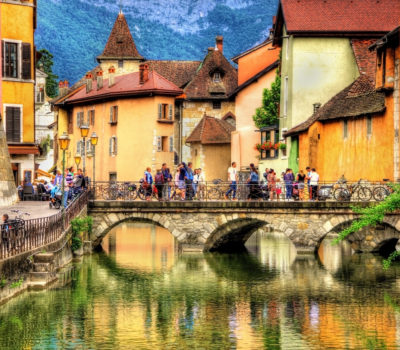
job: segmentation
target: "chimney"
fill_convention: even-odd
[[[86,93],[90,93],[88,92],[92,91],[92,86],[93,76],[91,72],[88,72],[85,77],[86,79]]]
[[[140,84],[142,85],[149,80],[149,68],[148,64],[142,63],[139,68],[140,78]]]
[[[321,106],[321,103],[314,103],[313,106],[313,112],[314,114],[318,111]]]
[[[103,88],[103,72],[104,71],[100,70],[96,73],[97,79],[97,90],[99,90]]]
[[[216,39],[216,47],[218,51],[220,51],[223,55],[223,36],[217,36]]]
[[[109,73],[109,87],[112,87],[115,83],[115,70],[114,66],[110,66],[108,71]]]
[[[68,81],[60,81],[59,84],[59,95],[60,97],[65,96],[68,92]]]

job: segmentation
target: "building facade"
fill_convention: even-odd
[[[2,39],[1,43],[2,57],[2,114],[4,118],[3,125],[5,129],[8,148],[11,158],[12,168],[16,182],[24,180],[33,181],[35,174],[35,156],[40,152],[35,142],[35,99],[34,95],[35,73],[34,67],[35,63],[34,34],[36,26],[36,0],[26,0],[24,1],[0,1],[1,11],[1,23]]]
[[[266,40],[265,42],[233,58],[233,61],[238,64],[238,83],[239,85],[233,94],[235,100],[236,130],[232,132],[231,157],[232,161],[236,161],[239,169],[244,170],[248,170],[250,162],[263,169],[268,161],[266,153],[261,153],[255,149],[255,145],[260,142],[260,135],[254,123],[253,117],[257,108],[262,107],[263,89],[270,88],[272,83],[275,79],[279,64],[279,47],[274,48],[272,45],[272,40]]]
[[[350,84],[359,76],[359,72],[351,45],[351,39],[364,38],[377,38],[390,30],[396,25],[398,14],[400,10],[400,3],[387,0],[377,2],[369,0],[363,1],[346,1],[346,10],[342,16],[335,15],[338,7],[343,6],[343,1],[329,1],[323,2],[316,0],[305,2],[289,0],[281,0],[279,6],[274,27],[274,44],[280,46],[282,51],[281,76],[281,95],[279,133],[280,137],[289,129],[305,121],[313,112],[315,108],[328,102],[331,98]],[[295,172],[299,167],[299,139],[294,136],[287,139],[287,151],[288,157],[279,157],[270,166],[281,171],[290,166]],[[372,18],[365,22],[364,18]]]

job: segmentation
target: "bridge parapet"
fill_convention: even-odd
[[[327,234],[338,230],[345,225],[351,223],[357,216],[351,209],[353,203],[341,202],[210,202],[152,202],[130,201],[94,201],[89,204],[89,212],[94,218],[94,230],[92,238],[94,245],[98,245],[106,234],[115,226],[124,221],[139,221],[152,222],[165,228],[170,231],[182,246],[195,246],[205,251],[240,249],[253,232],[259,228],[266,225],[285,234],[293,243],[299,253],[305,253],[314,252]],[[370,238],[370,231],[364,233],[357,233],[349,238],[351,243],[357,242],[359,250],[372,251],[382,243]],[[400,215],[392,215],[385,218],[386,224],[393,228],[378,239],[399,238],[400,220]],[[368,206],[370,203],[358,203],[362,206]]]

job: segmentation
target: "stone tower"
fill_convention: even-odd
[[[10,205],[17,201],[17,193],[14,180],[13,174],[11,168],[10,158],[7,146],[6,137],[2,123],[0,122],[0,207]]]

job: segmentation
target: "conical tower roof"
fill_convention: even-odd
[[[103,52],[100,56],[96,57],[99,61],[103,59],[135,59],[142,60],[144,59],[139,53],[137,49],[124,14],[120,12],[116,20]]]

